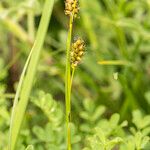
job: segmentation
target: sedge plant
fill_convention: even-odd
[[[66,0],[65,3],[65,14],[69,16],[69,27],[67,40],[66,53],[66,66],[65,83],[65,92],[66,110],[66,117],[67,135],[67,149],[69,150],[73,149],[71,147],[71,126],[70,128],[71,120],[71,92],[72,82],[75,70],[75,69],[80,61],[82,56],[83,56],[84,52],[84,45],[85,47],[84,41],[80,38],[76,39],[74,43],[72,45],[72,38],[73,24],[75,17],[76,19],[79,11],[79,5],[78,0]]]

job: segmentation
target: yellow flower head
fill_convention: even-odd
[[[79,38],[76,40],[75,41],[72,45],[71,56],[71,67],[76,67],[81,60],[85,52],[85,41],[84,43],[83,39]]]
[[[76,18],[79,11],[79,7],[78,0],[66,0],[65,3],[65,14],[69,16],[73,15],[74,18]]]

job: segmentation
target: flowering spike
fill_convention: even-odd
[[[84,54],[85,50],[85,42],[80,38],[79,38],[72,44],[71,57],[71,66],[72,68],[76,67],[81,60]]]
[[[66,0],[65,3],[65,14],[69,16],[73,15],[74,18],[76,18],[79,11],[79,7],[78,0]]]

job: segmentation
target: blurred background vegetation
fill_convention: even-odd
[[[72,100],[72,141],[74,150],[84,149],[85,150],[107,150],[111,149],[132,150],[150,149],[150,143],[149,139],[150,129],[150,43],[150,0],[80,0],[80,17],[76,20],[73,33],[77,36],[83,36],[86,42],[86,53],[82,62],[76,71],[73,83]],[[47,34],[38,67],[38,72],[36,76],[28,107],[26,113],[18,144],[18,150],[23,150],[29,145],[34,145],[26,149],[45,150],[66,150],[65,137],[65,114],[64,87],[65,65],[65,57],[66,41],[68,25],[68,19],[64,14],[64,0],[56,0],[55,3],[49,30]],[[36,35],[37,30],[43,6],[43,0],[1,0],[0,3],[0,150],[6,150],[8,142],[8,133],[10,121],[10,116],[15,92],[20,75]],[[125,62],[115,65],[111,64],[107,65],[97,62],[107,61],[111,60]]]

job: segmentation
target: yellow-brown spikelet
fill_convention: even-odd
[[[84,43],[83,39],[79,38],[76,40],[75,41],[72,45],[71,56],[71,66],[72,68],[76,67],[81,60],[83,55],[84,55],[85,51],[85,41]]]
[[[65,3],[65,14],[69,16],[73,15],[74,18],[76,18],[79,11],[79,7],[78,0],[66,0]]]

